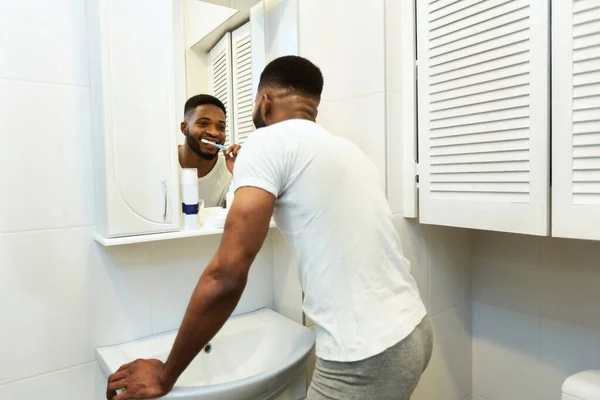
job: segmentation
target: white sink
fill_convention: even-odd
[[[289,386],[295,376],[303,372],[303,368],[315,342],[315,336],[313,331],[269,309],[263,309],[255,312],[231,318],[210,343],[210,352],[205,351],[200,353],[178,380],[172,392],[162,399],[263,400],[274,399]],[[166,361],[178,331],[171,332],[115,346],[97,348],[96,357],[103,371],[108,375],[113,373],[122,365],[139,358],[155,358]]]

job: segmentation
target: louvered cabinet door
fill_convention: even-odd
[[[549,0],[418,0],[417,5],[419,177],[420,222],[431,224],[541,235],[548,235],[549,204],[549,58]]]
[[[224,103],[226,110],[226,145],[233,143],[232,132],[232,124],[233,120],[232,115],[233,111],[232,102],[232,84],[231,61],[231,34],[227,32],[208,54],[208,59],[210,79],[210,93]]]
[[[245,140],[254,130],[253,120],[252,119],[254,102],[253,93],[253,85],[252,62],[253,52],[250,22],[232,32],[232,46],[233,60],[232,64],[233,84],[234,124],[234,132],[235,142],[242,145]]]
[[[553,90],[553,221],[552,236],[600,240],[600,0],[553,0],[553,74],[552,78]]]

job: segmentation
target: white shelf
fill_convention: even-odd
[[[223,233],[223,229],[205,227],[197,230],[168,232],[142,235],[129,236],[112,238],[106,238],[97,234],[93,238],[102,245],[107,247],[131,244],[149,242],[168,240],[186,238],[203,236],[220,235]],[[271,219],[270,228],[276,227],[275,222]]]

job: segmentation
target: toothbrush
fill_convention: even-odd
[[[201,142],[212,145],[222,150],[228,150],[228,147],[210,141],[206,139],[201,139]]]

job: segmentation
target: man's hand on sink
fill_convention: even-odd
[[[107,400],[114,400],[143,399],[150,399],[160,397],[166,395],[173,388],[161,381],[160,376],[163,369],[164,365],[160,360],[154,359],[145,360],[139,359],[131,363],[121,366],[118,371],[109,376],[107,390]],[[121,393],[117,394],[117,390],[123,390]]]

